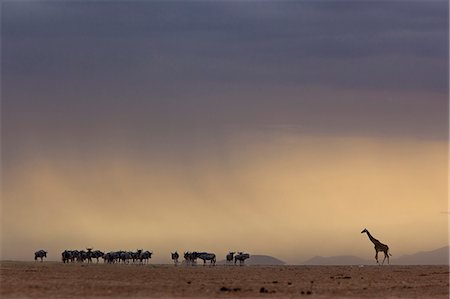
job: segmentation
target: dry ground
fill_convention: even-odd
[[[148,265],[66,264],[55,262],[1,262],[1,298],[138,298],[147,297],[224,298],[228,297],[293,298],[299,297],[308,298],[449,298],[449,266],[443,266],[318,266],[243,266],[221,266],[211,267],[196,266]]]

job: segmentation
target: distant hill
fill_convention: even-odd
[[[390,257],[390,263],[394,265],[449,265],[449,254],[450,248],[447,246],[435,250],[418,252],[418,253],[407,255],[403,255],[399,257]],[[326,257],[316,256],[304,262],[305,265],[376,265],[375,259],[364,259],[354,256],[344,255],[342,256],[336,256]],[[380,262],[384,259],[384,254],[380,252],[379,257]]]
[[[370,261],[354,256],[346,255],[342,255],[344,256],[334,256],[328,257],[316,256],[304,262],[303,264],[308,265],[353,265],[370,264]]]
[[[250,258],[244,262],[247,265],[284,265],[287,264],[283,261],[274,257],[266,255],[254,255],[250,254]],[[225,260],[220,260],[222,261],[218,261],[218,264],[225,264]]]
[[[409,255],[404,255],[399,257],[395,259],[391,259],[392,262],[399,265],[443,265],[441,264],[449,265],[449,251],[450,249],[448,245],[444,247],[430,251],[424,251]]]
[[[249,265],[283,265],[286,263],[285,262],[281,260],[271,256],[265,255],[250,255],[250,258],[245,262]]]

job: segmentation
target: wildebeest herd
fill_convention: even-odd
[[[112,251],[105,253],[99,250],[93,250],[93,248],[86,248],[86,250],[64,250],[61,254],[61,258],[63,263],[83,262],[92,263],[94,258],[98,264],[101,257],[104,263],[112,264],[119,263],[128,264],[132,263],[143,264],[148,264],[152,256],[153,252],[147,250],[139,249],[135,251]],[[208,260],[213,267],[216,263],[216,255],[213,253],[193,251],[184,252],[184,265],[197,265],[197,259],[202,260],[204,266]],[[229,252],[226,256],[226,264],[232,264],[234,259],[234,265],[238,260],[240,265],[244,265],[246,259],[250,258],[249,253],[237,252]],[[40,250],[35,252],[35,260],[41,259],[41,263],[44,257],[47,257],[47,251]],[[176,266],[179,262],[178,260],[180,256],[177,251],[171,254],[171,258]]]
[[[151,258],[152,252],[148,251],[144,251],[140,249],[135,252],[129,251],[113,251],[105,253],[99,250],[92,251],[92,248],[87,248],[87,251],[81,250],[66,250],[62,252],[61,256],[64,263],[75,262],[86,262],[91,263],[92,259],[96,259],[97,263],[99,262],[99,258],[102,258],[105,263],[119,263],[121,262],[125,264],[131,263],[148,263],[150,258]]]

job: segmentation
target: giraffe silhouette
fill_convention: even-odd
[[[384,254],[384,258],[381,265],[383,265],[387,257],[388,265],[389,263],[389,256],[393,256],[389,253],[389,247],[373,237],[367,229],[365,229],[360,233],[367,233],[368,236],[370,240],[374,245],[374,246],[376,253],[375,258],[377,262],[378,265],[379,263],[378,256],[378,252],[383,252]]]

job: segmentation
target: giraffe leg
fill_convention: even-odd
[[[376,259],[377,264],[379,264],[378,257],[378,251],[376,251],[375,259]]]
[[[386,253],[382,262],[382,266],[383,265],[386,259]]]

